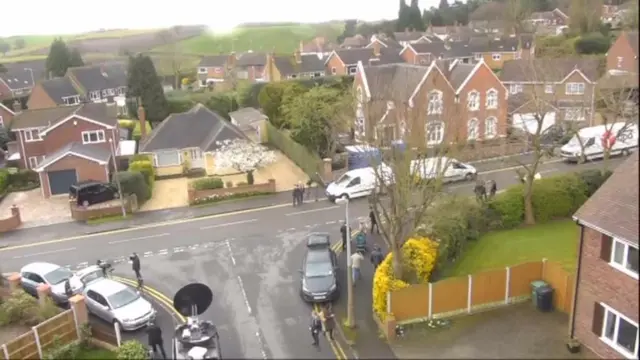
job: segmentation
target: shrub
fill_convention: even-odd
[[[247,182],[249,185],[253,185],[254,183],[254,178],[253,171],[248,171],[246,175]]]
[[[47,360],[70,359],[77,359],[81,352],[82,348],[80,342],[63,343],[58,335],[54,335],[53,343],[49,346],[48,350],[44,352],[43,359]]]
[[[150,195],[150,190],[146,182],[142,173],[135,171],[125,171],[123,172],[119,172],[118,175],[123,194],[135,194],[137,198],[138,203],[141,204],[145,201],[149,199]]]
[[[587,199],[587,188],[584,182],[575,174],[551,177],[534,182],[532,202],[536,221],[542,223],[550,220],[570,217]]]
[[[142,173],[145,181],[151,192],[154,184],[155,176],[155,170],[151,161],[145,161],[139,160],[137,161],[130,162],[128,170],[134,172],[136,171]]]
[[[118,124],[120,128],[132,130],[135,126],[137,121],[135,120],[123,119],[119,119],[118,122]]]
[[[123,342],[117,351],[117,359],[122,360],[133,360],[146,359],[148,356],[148,350],[143,344],[136,340],[131,340]]]
[[[130,162],[142,161],[146,161],[153,162],[152,156],[149,154],[135,154],[131,157]]]
[[[403,257],[403,268],[407,276],[406,278],[410,278],[412,283],[428,283],[432,271],[435,265],[437,256],[437,244],[429,239],[422,237],[408,239],[402,247]],[[400,279],[396,279],[393,273],[392,256],[391,252],[375,271],[373,285],[373,307],[375,312],[380,319],[384,320],[387,314],[387,292],[393,291],[408,287],[410,284]]]
[[[48,298],[43,306],[39,305],[38,300],[21,290],[18,290],[11,293],[8,298],[4,299],[0,307],[0,325],[15,324],[20,324],[29,326],[33,326],[60,313],[61,310]]]
[[[234,187],[233,186],[233,182],[231,181],[226,181],[225,183],[225,187],[228,188]]]
[[[140,121],[136,121],[133,129],[132,136],[134,140],[139,141],[141,137],[141,128]],[[151,124],[147,121],[146,123],[145,121],[146,127],[146,134],[148,135],[152,132]]]
[[[0,169],[0,194],[2,193],[8,188],[9,184],[9,174],[8,170],[4,169]]]
[[[581,180],[585,183],[586,189],[586,195],[589,197],[595,193],[599,188],[611,175],[611,171],[606,171],[603,173],[602,171],[594,169],[589,169],[577,173]]]
[[[507,229],[519,226],[524,221],[524,200],[523,193],[524,189],[523,185],[516,185],[509,188],[504,192],[496,195],[496,196],[489,204],[489,210],[494,212],[498,218],[499,222],[499,227]],[[536,181],[543,181],[544,179]]]
[[[189,168],[191,169],[186,169],[185,173],[188,178],[197,178],[206,176],[206,170],[201,168]]]
[[[39,177],[38,173],[32,170],[26,169],[21,169],[15,172],[9,172],[9,183],[12,188],[20,188],[35,184],[39,184]]]
[[[217,189],[225,187],[223,182],[222,179],[218,178],[203,178],[205,179],[200,179],[192,181],[192,185],[195,190]]]

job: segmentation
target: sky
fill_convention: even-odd
[[[25,6],[38,11],[29,11],[30,20],[26,22],[23,16],[3,16],[0,22],[0,38],[18,35],[72,34],[105,29],[147,29],[167,27],[174,25],[207,25],[215,32],[228,32],[236,25],[249,22],[320,22],[330,20],[356,18],[367,21],[396,18],[398,9],[398,0],[296,0],[182,0],[176,1],[130,0],[111,0],[94,2],[83,0],[67,0],[63,2],[47,0],[22,0],[26,1],[8,1],[1,7],[4,14],[23,14]],[[420,0],[420,8],[426,8],[438,5],[439,0]]]

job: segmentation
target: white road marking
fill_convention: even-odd
[[[168,249],[162,249],[158,251],[158,255],[167,255],[168,253]]]
[[[236,265],[236,261],[234,256],[233,253],[229,240],[227,240],[225,241],[228,251],[229,251],[229,255],[233,265],[235,266]]]
[[[309,213],[314,212],[330,210],[335,209],[341,207],[339,206],[329,206],[331,207],[327,207],[318,209],[314,209],[302,211],[294,212],[286,214],[284,215],[287,216],[291,216]]]
[[[297,229],[295,228],[290,228],[285,231],[294,231]]]
[[[78,268],[83,268],[88,267],[88,262],[82,262],[78,264],[77,267]]]
[[[14,256],[13,259],[27,258],[30,257],[45,255],[59,253],[63,252],[72,251],[76,249],[75,247],[71,248],[68,248],[55,250],[30,254],[18,256]]]
[[[201,227],[200,229],[203,230],[221,227],[229,226],[247,223],[250,223],[258,221],[258,219],[248,219],[250,220],[246,220],[228,223],[214,225]]]
[[[338,221],[328,221],[324,224],[329,225],[334,224]]]
[[[144,253],[143,256],[144,257],[148,257],[153,256],[153,252],[149,251],[148,251]]]
[[[174,253],[184,252],[185,251],[185,247],[174,247],[173,249]]]
[[[119,240],[109,242],[109,244],[115,244],[128,242],[133,241],[142,240],[146,239],[153,238],[168,236],[171,234],[169,233],[162,233],[164,234],[159,234],[146,236],[134,238]]]
[[[252,315],[252,309],[248,301],[248,296],[247,298],[246,292],[244,287],[243,282],[240,276],[237,276],[237,277],[241,290],[249,315]]]

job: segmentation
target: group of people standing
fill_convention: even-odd
[[[330,341],[334,341],[333,333],[336,323],[335,316],[332,310],[332,307],[330,303],[328,303],[323,306],[323,309],[319,312],[312,310],[311,315],[311,321],[309,329],[310,330],[313,341],[312,345],[319,348],[319,335],[324,331],[325,335]]]
[[[490,180],[486,181],[478,180],[474,188],[474,193],[478,201],[486,201],[492,199],[496,195],[497,191],[497,184],[494,180]]]
[[[302,182],[298,182],[292,191],[293,201],[293,206],[299,206],[303,203],[305,194],[306,191],[308,198],[309,194],[309,189],[305,188],[304,184]]]

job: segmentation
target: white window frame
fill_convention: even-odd
[[[619,68],[621,68],[623,63],[624,58],[620,56],[618,56],[617,59],[617,63],[616,67]]]
[[[477,118],[471,118],[467,123],[467,140],[469,141],[478,140],[479,136],[479,122]]]
[[[349,68],[349,72],[348,70],[349,75],[355,75],[357,71],[357,68],[356,67],[353,67]]]
[[[501,54],[497,53],[493,53],[495,54],[492,54],[492,60],[495,61],[500,61],[502,58]]]
[[[30,129],[28,130],[24,130],[24,138],[25,142],[36,142],[44,140],[40,134],[40,130],[42,129]]]
[[[603,315],[602,324],[602,329],[600,339],[602,341],[622,355],[629,359],[638,359],[638,354],[639,340],[638,335],[640,332],[640,328],[637,323],[611,307],[603,303],[599,303],[605,310]],[[630,353],[628,350],[617,344],[618,333],[620,320],[621,318],[632,325],[634,325],[638,330],[636,333],[636,344],[634,353]],[[609,313],[615,316],[615,320],[613,339],[609,339],[606,335],[607,323],[607,318]]]
[[[427,115],[435,115],[442,114],[443,110],[443,95],[442,91],[436,90],[432,90],[428,96],[428,104]]]
[[[585,83],[576,83],[572,82],[570,83],[566,83],[565,88],[565,94],[568,95],[584,95],[585,89]]]
[[[199,67],[198,69],[198,73],[201,74],[207,74],[208,72],[207,68],[205,67]]]
[[[107,91],[109,96],[114,96],[115,94],[115,90],[113,89],[108,89]]]
[[[467,107],[469,111],[478,111],[480,108],[480,94],[477,90],[473,90],[468,93],[467,98]]]
[[[91,91],[89,94],[89,96],[90,100],[95,101],[95,100],[99,100],[101,99],[100,95],[100,91]]]
[[[638,250],[638,247],[631,244],[625,241],[616,238],[612,238],[612,246],[610,258],[609,265],[618,270],[637,280],[639,279],[639,274],[627,268],[629,247],[632,247]],[[615,260],[616,248],[616,244],[620,244],[624,246],[623,251],[623,257],[622,264],[617,263]]]
[[[314,72],[313,75],[314,78],[321,77],[322,77],[322,73],[320,72]]]
[[[237,71],[236,75],[238,79],[242,79],[245,80],[249,78],[249,72],[246,70],[240,70],[242,71]]]
[[[336,67],[332,67],[331,69],[331,73],[332,75],[336,75],[337,74],[337,70]]]
[[[355,135],[360,137],[364,137],[366,133],[366,120],[363,107],[361,103],[360,102],[357,106],[356,111],[354,131]]]
[[[106,89],[105,89],[101,90],[101,92],[102,98],[106,98],[108,95],[108,90]]]
[[[486,93],[485,105],[486,109],[497,109],[498,107],[498,92],[497,90],[492,88],[493,89],[489,89]]]
[[[180,166],[182,163],[182,156],[180,151],[158,151],[160,152],[155,152],[153,157],[154,159],[154,166],[157,167],[165,167]],[[164,153],[175,153],[177,156],[177,163],[173,163],[161,165],[159,165],[158,160],[158,155],[162,154]]]
[[[82,139],[82,143],[85,144],[92,144],[103,143],[107,140],[106,139],[104,130],[91,130],[89,131],[84,131],[81,133]],[[91,137],[92,133],[96,135],[96,141],[91,141]]]
[[[46,156],[42,155],[40,156],[32,156],[28,158],[29,166],[30,169],[34,169],[37,168],[42,161],[44,161],[45,157]]]
[[[492,139],[498,136],[498,121],[496,117],[492,116],[491,116],[485,119],[484,128],[484,138],[487,139]],[[491,123],[495,124],[492,127],[486,126],[490,123]],[[487,130],[492,129],[491,133]]]
[[[425,128],[425,138],[427,146],[432,146],[441,144],[444,140],[445,136],[445,123],[442,121],[436,120],[438,121],[430,121],[426,123]],[[439,127],[438,131],[434,132],[429,130],[433,126]],[[435,133],[440,135],[435,138],[431,140],[431,135]]]
[[[545,95],[546,94],[553,94],[554,92],[554,85],[552,84],[546,84],[544,88]]]
[[[522,93],[523,91],[523,85],[519,83],[513,83],[515,84],[510,84],[509,89],[509,93],[511,94],[515,94]]]
[[[119,87],[117,90],[116,94],[120,96],[124,95],[125,91],[124,93],[124,89],[123,87]]]
[[[483,57],[482,53],[475,53],[474,55],[474,59],[478,61],[482,59],[483,59]]]

